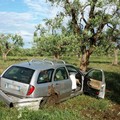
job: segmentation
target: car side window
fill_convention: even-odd
[[[68,79],[68,75],[66,70],[65,67],[60,67],[62,68],[58,68],[55,73],[54,79],[55,81],[64,80]]]
[[[44,70],[40,72],[38,78],[37,82],[38,84],[50,82],[52,81],[52,75],[54,70],[52,69],[47,69],[49,70]]]
[[[77,69],[73,66],[66,66],[69,73],[69,74],[73,73],[77,73]]]
[[[92,79],[99,80],[97,81],[102,81],[102,74],[100,70],[94,70],[90,72],[87,76]]]

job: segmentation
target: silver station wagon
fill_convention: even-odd
[[[94,69],[92,69],[88,72],[84,74],[78,69],[72,65],[68,64],[61,60],[57,61],[44,59],[42,60],[32,60],[28,62],[24,62],[17,64],[15,64],[9,67],[4,71],[0,77],[0,100],[4,101],[9,107],[19,107],[17,108],[28,107],[33,109],[37,109],[41,107],[45,104],[53,104],[58,103],[69,98],[79,95],[82,93],[86,93],[100,98],[104,98],[105,94],[105,86],[106,88],[104,73],[102,70]]]

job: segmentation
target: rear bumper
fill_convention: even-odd
[[[0,91],[0,101],[1,99],[4,103],[5,101],[5,104],[9,107],[13,107],[13,103],[12,99],[10,99],[1,89]]]
[[[13,106],[20,109],[23,108],[28,107],[26,108],[31,109],[38,110],[41,102],[43,99],[43,97],[39,97],[41,98],[28,98],[20,99],[14,103],[13,102]]]
[[[14,96],[5,94],[1,89],[0,92],[0,100],[1,100],[9,107],[15,107],[19,109],[26,107],[29,109],[39,109],[39,106],[41,102],[43,99],[43,97],[37,98],[21,98],[23,99]]]

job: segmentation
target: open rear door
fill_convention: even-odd
[[[92,95],[96,96],[100,98],[104,98],[105,96],[105,87],[106,89],[105,79],[104,72],[101,70],[96,69],[92,69],[89,71],[88,72],[85,76],[84,81],[84,92],[89,94]]]

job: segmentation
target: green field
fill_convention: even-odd
[[[3,102],[0,102],[0,120],[119,120],[120,118],[120,65],[116,66],[113,66],[111,65],[112,61],[112,57],[102,56],[104,57],[98,56],[100,57],[92,56],[90,60],[90,63],[89,68],[96,68],[103,69],[105,73],[106,82],[107,86],[106,92],[106,96],[104,100],[102,99],[97,99],[90,96],[81,95],[68,100],[56,105],[56,106],[45,107],[45,108],[36,111],[28,110],[29,109],[19,110],[19,111],[14,108],[8,109]],[[25,60],[26,61],[32,59],[29,57],[8,57],[8,59],[9,60],[5,61],[0,60],[0,73],[2,73],[4,69],[6,69],[9,65],[20,62]],[[78,58],[74,56],[73,58],[69,57],[63,57],[62,59],[69,63],[71,63],[78,66],[79,68],[79,60]],[[120,60],[120,55],[119,57],[119,62]]]

